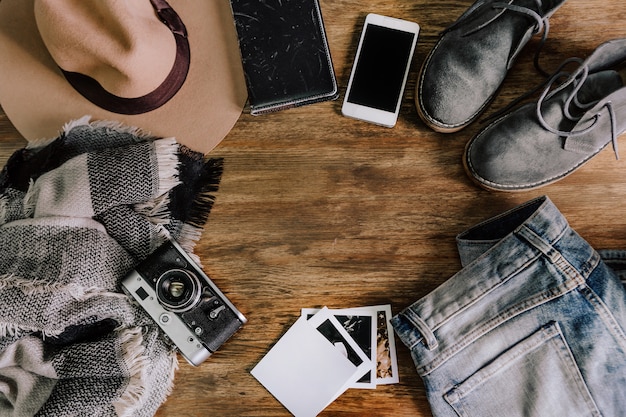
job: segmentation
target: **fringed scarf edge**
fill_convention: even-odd
[[[113,404],[118,417],[129,417],[133,415],[136,410],[142,408],[148,399],[146,396],[146,387],[149,382],[149,379],[147,371],[150,365],[149,359],[145,355],[145,351],[142,328],[137,327],[120,330],[119,343],[120,354],[129,372],[129,380],[120,397]],[[169,352],[170,370],[167,381],[167,387],[165,391],[163,401],[170,395],[173,390],[175,373],[178,369],[178,359],[175,351]]]

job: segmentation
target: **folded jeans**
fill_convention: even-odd
[[[430,293],[408,307],[391,320],[399,337],[410,350],[418,373],[423,380],[434,417],[468,417],[623,416],[626,409],[626,301],[626,290],[617,273],[609,265],[622,265],[626,259],[626,252],[614,251],[599,253],[574,231],[550,199],[544,196],[530,201],[468,230],[457,237],[463,269]]]

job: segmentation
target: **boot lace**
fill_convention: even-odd
[[[542,105],[545,100],[553,96],[571,85],[573,86],[572,90],[566,99],[563,108],[563,112],[566,118],[573,122],[578,122],[582,116],[573,115],[571,109],[574,107],[583,111],[583,112],[597,105],[602,100],[597,100],[586,103],[579,102],[578,94],[589,75],[589,69],[587,65],[583,65],[584,61],[579,58],[570,58],[562,63],[552,77],[544,85],[544,89],[539,98],[536,104],[535,111],[537,118],[542,127],[552,133],[564,137],[571,137],[583,135],[589,132],[596,126],[603,114],[601,111],[606,108],[609,118],[611,129],[611,141],[615,157],[619,160],[618,144],[617,139],[617,120],[614,108],[611,102],[607,101],[590,120],[588,125],[577,130],[571,131],[563,131],[555,128],[549,125],[543,116],[542,111]],[[579,69],[572,74],[562,71],[564,67],[573,62],[580,64]],[[567,81],[562,84],[551,92],[552,87],[556,82],[567,76]]]
[[[589,69],[582,59],[574,57],[565,60],[547,80],[514,100],[502,109],[495,112],[480,123],[488,123],[515,109],[524,101],[543,89],[535,107],[535,112],[538,120],[542,127],[552,133],[564,137],[572,137],[586,134],[596,126],[602,116],[601,110],[606,108],[610,119],[611,133],[611,141],[616,159],[619,161],[617,123],[617,117],[612,103],[608,100],[591,119],[586,127],[573,131],[564,131],[551,127],[542,115],[542,106],[545,101],[569,86],[573,85],[572,91],[567,97],[564,104],[563,111],[566,118],[573,122],[579,121],[582,116],[575,116],[570,109],[574,108],[584,111],[598,104],[601,100],[583,103],[578,99],[578,94],[589,75]],[[565,67],[572,63],[579,64],[578,70],[573,73],[563,71]],[[563,79],[567,79],[563,84],[551,91],[553,85],[558,81]]]
[[[542,0],[534,0],[534,1],[539,12],[527,7],[512,4],[513,0],[510,2],[497,1],[489,2],[479,6],[475,11],[457,21],[444,30],[443,34],[463,24],[476,16],[486,12],[489,9],[503,9],[522,14],[529,17],[535,21],[533,33],[533,36],[539,33],[543,33],[533,59],[534,65],[538,72],[547,77],[550,75],[540,66],[539,59],[540,53],[547,40],[550,27],[549,18],[541,15],[543,12],[543,5]],[[467,33],[466,36],[471,34],[483,28],[483,25]]]
[[[545,43],[546,43],[549,32],[550,26],[548,17],[543,17],[538,13],[532,9],[507,3],[497,2],[493,4],[493,8],[499,8],[514,11],[528,16],[535,20],[535,27],[533,32],[533,36],[539,33],[543,33],[534,55],[533,61],[534,65],[538,72],[547,77],[549,74],[540,66],[539,59],[540,53]],[[542,10],[542,0],[535,0],[538,10]]]

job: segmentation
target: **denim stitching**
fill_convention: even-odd
[[[423,341],[428,349],[428,350],[432,350],[438,347],[438,342],[433,332],[429,327],[425,321],[415,312],[410,308],[408,308],[400,314],[415,327],[422,336],[423,337],[419,339],[409,348],[413,348],[416,345]]]
[[[417,369],[421,375],[427,375],[435,370],[459,351],[466,347],[485,334],[507,321],[525,312],[563,296],[580,287],[579,282],[568,280],[560,285],[551,289],[538,293],[534,296],[510,307],[510,308],[489,320],[482,325],[474,329],[459,341],[448,348],[440,352],[438,356],[429,363],[425,364]],[[526,269],[533,263],[542,257],[537,256],[514,273],[505,281],[503,281],[497,286],[494,289],[510,280],[514,278]]]
[[[543,257],[549,260],[565,277],[566,281],[560,285],[541,292],[515,305],[468,333],[463,339],[441,352],[433,361],[418,368],[418,372],[423,375],[427,375],[432,372],[456,353],[480,337],[501,324],[523,313],[562,296],[574,290],[586,286],[586,278],[597,266],[600,259],[597,253],[593,253],[591,257],[579,271],[575,268],[564,258],[560,252],[533,231],[523,224],[514,233],[531,247],[540,252],[508,277],[484,293],[480,297],[465,305],[460,310],[431,328],[435,331],[455,316],[500,286],[517,276],[535,262]],[[564,229],[553,241],[557,242],[568,229]]]
[[[624,351],[626,351],[626,335],[621,327],[615,319],[613,315],[602,299],[589,286],[585,286],[579,290],[580,292],[588,302],[592,305],[593,309],[598,315]]]

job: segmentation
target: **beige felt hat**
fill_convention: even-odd
[[[0,105],[19,132],[29,141],[56,137],[62,126],[69,121],[87,114],[98,120],[112,120],[140,128],[156,136],[174,136],[192,149],[206,153],[215,147],[232,128],[240,115],[247,96],[234,23],[228,0],[74,0],[0,0]]]

